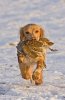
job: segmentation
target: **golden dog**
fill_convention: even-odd
[[[21,73],[21,74],[23,78],[28,80],[29,78],[31,81],[34,80],[35,84],[38,85],[42,83],[43,83],[43,77],[42,73],[43,69],[46,65],[45,62],[46,54],[46,50],[44,47],[43,52],[44,52],[43,56],[41,52],[36,59],[32,59],[31,57],[25,55],[23,52],[21,54],[17,49],[18,60]],[[42,29],[39,25],[33,24],[29,24],[25,26],[20,29],[20,41],[32,40],[35,39],[37,41],[41,40],[39,39],[45,36],[44,29]],[[49,42],[48,44],[49,39],[48,41],[46,40],[47,45],[50,46]],[[36,63],[36,68],[34,68],[34,66]],[[51,42],[50,42],[50,43],[54,44]]]

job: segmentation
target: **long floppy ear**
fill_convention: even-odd
[[[21,27],[20,30],[20,41],[26,40],[25,39],[24,32],[23,31],[23,27]]]
[[[41,27],[40,29],[40,38],[43,38],[44,36],[44,31]]]

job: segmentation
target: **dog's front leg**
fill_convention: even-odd
[[[37,66],[33,73],[32,77],[35,82],[36,85],[42,84],[43,82],[43,74],[42,76],[43,72],[42,74],[43,70],[44,66],[45,66],[44,59],[42,58],[40,58],[37,63]]]
[[[46,55],[45,54],[40,56],[39,57],[39,58],[37,62],[37,66],[33,73],[32,77],[35,82],[36,85],[42,84],[43,82],[43,73],[42,73],[44,68],[46,67],[45,61]]]

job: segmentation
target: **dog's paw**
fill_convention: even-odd
[[[42,78],[42,72],[39,72],[38,68],[37,70],[35,70],[32,76],[32,78],[35,82],[36,85],[39,85],[43,83]]]

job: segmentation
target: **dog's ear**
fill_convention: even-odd
[[[40,38],[43,38],[44,36],[44,31],[41,27],[40,29]]]
[[[20,30],[20,41],[26,40],[25,39],[24,32],[23,31],[23,27],[21,27]]]

